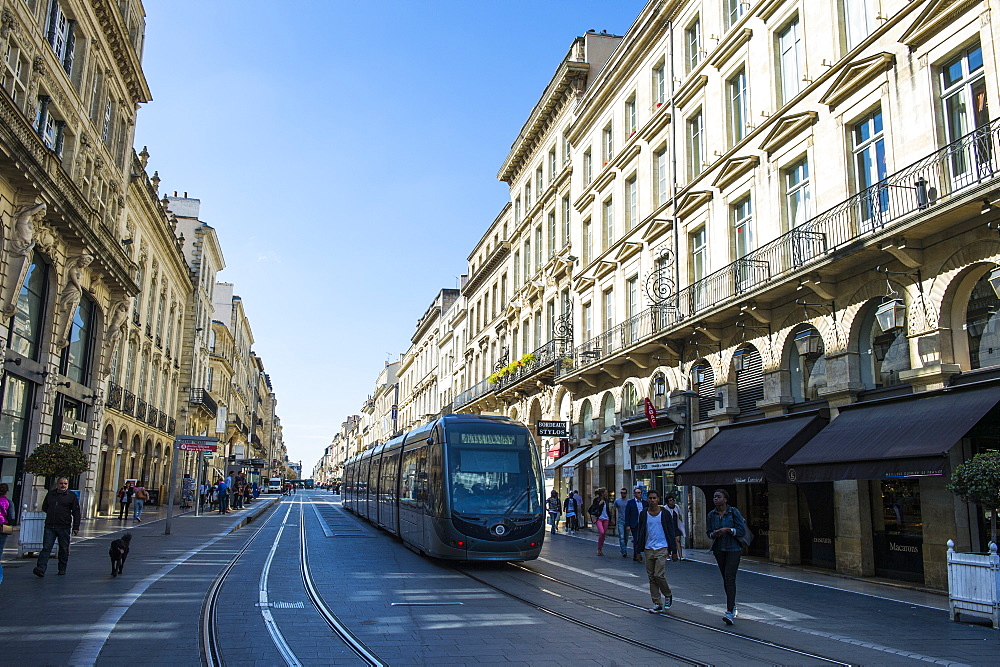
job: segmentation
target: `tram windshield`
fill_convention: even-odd
[[[478,424],[463,430],[461,425],[449,427],[448,432],[448,459],[452,511],[464,514],[512,514],[535,513],[541,510],[540,472],[531,437],[525,429],[500,424],[494,425]]]

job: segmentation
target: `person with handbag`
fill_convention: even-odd
[[[13,531],[12,523],[13,519],[11,510],[12,504],[7,497],[9,490],[9,485],[5,483],[0,483],[0,558],[2,558],[3,551],[8,537]],[[0,582],[2,582],[3,576],[2,567],[0,567]]]
[[[137,486],[134,491],[134,500],[133,519],[137,522],[141,522],[141,517],[145,503],[149,498],[148,493],[143,486]]]
[[[603,487],[596,489],[594,500],[588,510],[598,531],[598,537],[597,556],[603,556],[603,548],[606,537],[607,529],[613,515],[613,511],[612,507],[608,501],[607,490]]]
[[[130,481],[125,483],[118,493],[119,511],[119,515],[118,517],[121,521],[127,519],[129,508],[133,499],[134,491],[133,483]]]
[[[562,512],[562,503],[557,491],[553,489],[546,503],[549,524],[551,527],[551,533],[556,535],[559,520]]]
[[[736,599],[736,578],[743,546],[748,546],[751,538],[744,519],[738,509],[729,505],[729,493],[723,489],[717,489],[713,494],[714,509],[709,512],[707,520],[707,532],[712,541],[711,549],[717,561],[723,579],[726,596],[727,609],[722,620],[728,625],[732,625],[737,614]]]

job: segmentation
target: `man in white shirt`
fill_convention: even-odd
[[[672,606],[672,592],[666,578],[665,571],[666,563],[670,558],[672,547],[676,542],[676,527],[672,513],[664,511],[659,504],[660,498],[658,491],[651,490],[647,493],[648,507],[640,514],[636,539],[636,549],[643,552],[645,557],[645,564],[653,606],[648,610],[652,613],[660,613]]]

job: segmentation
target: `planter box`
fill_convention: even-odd
[[[948,583],[951,621],[959,621],[961,616],[971,616],[989,619],[995,629],[1000,629],[1000,556],[997,551],[997,544],[990,542],[990,554],[959,553],[954,550],[954,541],[949,539],[947,557]]]
[[[20,518],[18,530],[19,557],[23,557],[29,553],[36,553],[40,551],[43,545],[44,531],[44,524],[46,516],[46,512],[35,512],[23,511]]]

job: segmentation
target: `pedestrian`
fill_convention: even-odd
[[[217,509],[218,490],[216,484],[212,483],[209,487],[207,497],[209,505],[209,509],[213,511]]]
[[[217,483],[217,488],[219,507],[219,513],[224,514],[229,512],[228,507],[228,489],[226,480],[220,477]]]
[[[639,518],[643,510],[647,507],[648,503],[642,499],[642,488],[637,486],[633,490],[633,498],[628,501],[627,509],[626,523],[632,533],[633,545],[633,560],[637,562],[642,562],[641,550],[638,548],[636,539],[639,522]]]
[[[677,535],[675,549],[672,556],[672,560],[677,561],[683,560],[683,539],[686,534],[683,521],[683,514],[676,502],[675,496],[669,493],[666,497],[666,504],[664,509],[672,513],[674,518]]]
[[[12,504],[7,497],[9,490],[9,485],[6,483],[0,483],[0,557],[1,559],[8,535],[12,534],[13,515],[11,511]],[[2,566],[0,569],[0,582],[2,582],[3,576]]]
[[[666,563],[670,558],[670,554],[676,541],[676,531],[672,513],[664,511],[659,504],[659,493],[653,489],[647,493],[648,507],[641,513],[636,534],[636,548],[643,552],[650,593],[653,605],[649,610],[652,613],[660,613],[672,606],[672,592],[666,578]]]
[[[148,493],[142,485],[135,488],[134,495],[134,500],[133,519],[137,522],[141,522],[141,517],[145,503],[149,498]]]
[[[558,523],[562,512],[562,503],[557,491],[554,488],[546,502],[548,515],[548,522],[551,527],[551,533],[556,535]]]
[[[208,505],[208,492],[210,485],[206,482],[199,484],[199,493],[201,501],[201,507],[205,509]]]
[[[574,500],[576,501],[577,512],[576,516],[577,524],[577,529],[582,529],[586,528],[586,521],[582,510],[584,506],[584,500],[578,490],[574,490],[573,493]]]
[[[69,490],[69,482],[67,477],[60,477],[57,481],[56,487],[48,492],[42,503],[42,511],[46,513],[44,525],[43,543],[33,573],[40,578],[44,576],[54,543],[58,540],[58,575],[66,575],[70,552],[70,530],[73,535],[78,535],[81,519],[81,511],[78,496]]]
[[[118,492],[119,510],[119,514],[118,518],[121,520],[127,519],[129,508],[133,499],[134,491],[133,482],[129,481],[128,480]]]
[[[574,497],[574,492],[571,491],[568,495],[565,501],[564,506],[566,518],[566,522],[565,527],[568,534],[574,534],[578,528],[577,515],[577,502]]]
[[[603,547],[605,542],[608,525],[610,524],[613,514],[613,507],[610,503],[607,496],[607,491],[604,487],[600,487],[595,492],[594,500],[588,511],[592,518],[598,532],[597,556],[603,556]]]
[[[626,518],[627,514],[627,508],[629,501],[627,487],[620,489],[620,496],[614,500],[615,515],[617,520],[616,522],[620,551],[623,558],[628,557],[628,533],[629,529]]]
[[[736,605],[736,577],[742,552],[741,539],[746,539],[747,531],[745,520],[737,508],[729,506],[729,493],[723,489],[716,489],[713,494],[713,502],[715,509],[709,512],[707,522],[707,535],[713,540],[711,550],[717,561],[724,582],[727,610],[722,618],[727,625],[732,625],[738,613]]]

